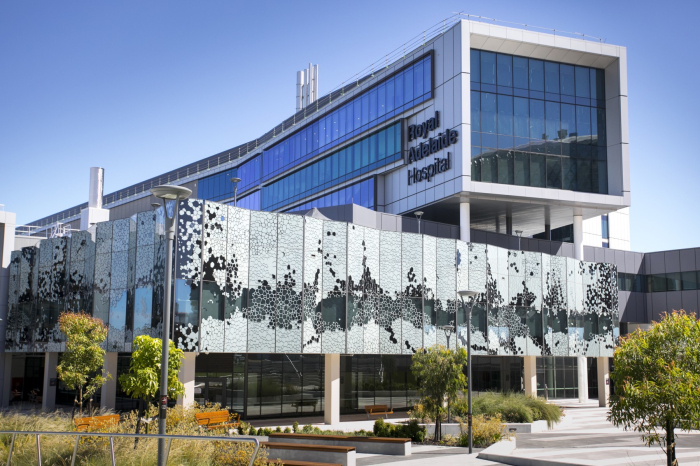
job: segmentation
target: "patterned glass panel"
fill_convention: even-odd
[[[600,279],[602,264],[588,262],[584,262],[584,272],[583,281],[585,296],[583,319],[584,347],[584,351],[583,355],[590,357],[597,357],[600,353],[600,348],[599,319],[601,315],[602,302],[600,292]]]
[[[397,266],[402,251],[401,234],[397,232],[382,231],[380,235],[379,272],[380,296],[378,318],[380,331],[379,346],[380,354],[399,354],[403,351],[401,343],[403,339],[401,334],[402,324],[402,268]]]
[[[612,357],[613,355],[617,335],[615,335],[615,318],[619,313],[618,305],[617,268],[613,264],[600,264],[599,283],[599,290],[601,302],[601,313],[599,319],[599,332],[601,336],[600,353],[600,357]]]
[[[30,351],[33,346],[33,330],[35,318],[36,300],[36,292],[38,272],[38,258],[39,250],[35,247],[26,247],[21,249],[20,260],[19,282],[17,284],[16,303],[17,307],[14,313],[14,318],[10,325],[8,313],[8,328],[11,326],[16,328],[15,351]]]
[[[456,342],[454,335],[456,326],[456,241],[451,239],[441,238],[437,238],[436,242],[437,254],[436,252],[437,275],[435,308],[437,328],[436,334],[437,338],[437,344],[447,347],[448,345],[447,335],[450,335],[449,344],[449,348],[455,348]],[[445,332],[445,327],[451,328]]]
[[[323,326],[323,322],[321,309],[323,268],[323,233],[324,229],[322,220],[304,216],[304,238],[303,305],[304,318],[303,329],[303,353],[321,353],[321,337]]]
[[[322,304],[323,324],[322,353],[344,353],[346,349],[346,282],[347,224],[340,222],[324,221],[323,242],[323,283]]]
[[[585,354],[583,320],[584,308],[585,304],[583,298],[584,294],[583,287],[583,278],[585,270],[584,262],[576,260],[574,264],[574,285],[576,288],[576,295],[581,296],[581,300],[576,299],[576,304],[581,306],[576,308],[568,310],[568,333],[569,343],[568,354],[571,356],[577,356]]]
[[[38,289],[39,299],[37,312],[39,319],[35,328],[34,338],[36,351],[43,352],[47,351],[54,352],[62,351],[61,336],[58,326],[58,318],[65,305],[66,280],[67,268],[68,243],[69,237],[60,237],[46,240],[40,245],[39,282]]]
[[[423,287],[422,283],[423,271],[423,245],[421,236],[413,233],[401,233],[401,287],[404,299],[402,317],[402,354],[412,354],[418,349],[423,347]]]
[[[436,247],[436,237],[422,235],[423,245],[423,315],[423,345],[426,347],[433,346],[437,343],[436,320],[436,308],[435,304],[436,298],[437,276]]]
[[[164,300],[164,283],[166,252],[165,223],[165,215],[163,207],[155,210],[155,227],[154,250],[153,280],[154,286],[152,312],[152,318],[151,331],[153,336],[160,338],[162,335],[162,327]]]
[[[108,351],[125,351],[124,344],[127,328],[127,289],[129,266],[129,249],[130,219],[121,219],[113,222],[111,274],[109,317],[109,330],[107,342]]]
[[[250,233],[251,229],[251,211],[231,206],[227,206],[227,235],[226,268],[227,297],[225,312],[225,329],[224,352],[243,352],[247,351],[248,336],[247,303],[249,292]]]
[[[201,351],[221,352],[224,350],[224,317],[226,296],[225,295],[227,285],[226,278],[227,272],[228,206],[206,201],[204,207],[202,270],[203,274],[201,308]]]
[[[365,231],[364,227],[352,224],[348,224],[347,265],[347,284],[348,288],[347,303],[347,351],[350,353],[363,353],[364,349],[363,341],[364,337],[363,332],[363,302],[364,288],[363,283],[365,247],[364,235]]]
[[[112,250],[113,222],[97,223],[96,235],[95,273],[93,284],[93,316],[100,319],[107,325],[109,324],[109,309],[111,282],[110,278],[111,272]]]
[[[457,239],[456,244],[456,291],[470,290],[469,285],[469,244]],[[460,296],[458,294],[456,307],[457,309],[455,342],[458,347],[467,347],[468,317],[469,309],[472,299],[465,298],[463,306]]]
[[[301,352],[302,332],[303,246],[303,216],[279,214],[278,219],[277,283],[277,309],[276,352],[282,352],[297,353]]]
[[[19,335],[23,326],[21,313],[19,312],[18,299],[20,285],[21,263],[21,251],[12,251],[10,254],[10,262],[8,268],[9,275],[8,280],[8,309],[5,340],[5,349],[9,352],[19,350]]]
[[[366,227],[364,232],[365,240],[364,255],[363,259],[364,265],[363,286],[364,290],[363,311],[364,342],[363,351],[366,354],[375,354],[379,353],[380,347],[380,316],[379,316],[381,293],[379,281],[380,275],[380,253],[382,237],[383,232]],[[399,255],[393,258],[395,264],[399,262]]]
[[[468,243],[469,290],[476,291],[480,293],[476,298],[476,304],[473,304],[471,324],[471,344],[473,354],[478,355],[490,354],[488,341],[489,329],[488,331],[489,324],[487,303],[488,295],[488,272],[487,253],[486,244]],[[460,344],[467,345],[466,327],[463,332],[459,336]],[[468,305],[472,303],[467,301]]]
[[[137,234],[136,263],[134,285],[133,333],[135,337],[141,335],[155,336],[152,331],[153,311],[153,284],[154,274],[156,213],[151,211],[139,213],[136,220]]]
[[[508,274],[508,290],[506,312],[509,318],[508,325],[511,338],[509,343],[511,354],[518,355],[523,355],[527,353],[529,336],[528,320],[528,313],[534,298],[525,288],[525,255],[523,251],[511,250],[507,250]]]
[[[250,240],[250,261],[249,282],[250,290],[248,316],[248,352],[275,352],[275,288],[277,280],[277,215],[272,213],[253,211],[251,215]]]

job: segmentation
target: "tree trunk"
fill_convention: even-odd
[[[138,434],[140,433],[141,420],[143,416],[144,409],[143,408],[143,399],[139,399],[139,408],[137,414],[138,417],[137,420],[135,433]],[[136,449],[138,444],[138,437],[135,437],[134,449]]]
[[[436,411],[435,420],[435,426],[434,441],[436,441],[437,442],[441,440],[441,419],[439,410]]]
[[[79,389],[79,410],[80,416],[82,419],[83,413],[83,401],[82,390],[82,386],[80,386]]]
[[[674,427],[673,422],[669,419],[667,419],[666,424],[666,444],[667,462],[667,466],[677,466],[675,450],[675,440]]]

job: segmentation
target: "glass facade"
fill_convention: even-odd
[[[607,193],[607,151],[604,74],[602,70],[471,49],[471,72],[472,180],[476,181],[559,189],[597,193]]]
[[[258,185],[261,179],[261,157],[258,155],[249,160],[237,168],[233,168],[210,176],[199,180],[197,193],[199,198],[210,200],[220,200],[233,197],[234,192],[233,185],[230,178],[237,177],[241,179],[238,186],[238,193],[239,195],[248,189]]]
[[[353,203],[369,209],[374,210],[374,177],[346,187],[334,192],[305,203],[301,205],[288,210],[286,212],[304,211],[313,208],[320,208]]]
[[[344,181],[349,180],[366,173],[378,167],[401,159],[401,123],[396,123],[358,141],[262,188],[262,210],[274,210],[334,186]]]
[[[539,397],[560,398],[578,398],[578,369],[577,358],[573,357],[543,357],[536,359],[537,394]]]
[[[641,274],[621,273],[618,274],[618,291],[645,292],[691,291],[700,289],[700,271],[686,271],[680,272],[645,275]]]
[[[379,124],[432,97],[432,57],[428,55],[380,83],[380,84],[358,96],[331,113],[263,152],[263,181],[267,180]]]

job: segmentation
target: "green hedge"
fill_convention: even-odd
[[[384,420],[380,418],[375,421],[373,432],[376,437],[399,438],[409,438],[415,442],[423,442],[426,435],[426,427],[420,425],[416,419],[412,420],[407,424],[393,424],[384,422]]]
[[[520,423],[529,423],[539,420],[546,420],[550,427],[561,420],[561,411],[558,406],[548,403],[540,398],[529,397],[519,393],[500,393],[491,392],[482,394],[473,399],[473,415],[484,415],[492,417],[500,415],[503,422]],[[454,415],[467,419],[467,403],[466,399],[461,399],[451,407]]]

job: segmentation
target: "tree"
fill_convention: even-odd
[[[642,438],[649,447],[657,442],[666,453],[668,466],[676,465],[675,452],[675,429],[687,430],[700,429],[700,323],[693,314],[687,314],[683,310],[663,315],[661,322],[655,322],[647,332],[638,329],[632,334],[623,339],[614,354],[614,370],[611,375],[615,385],[615,395],[611,396],[611,410],[607,418],[616,425],[642,433]]]
[[[134,338],[134,350],[131,358],[129,372],[120,376],[119,381],[123,390],[131,397],[139,400],[139,410],[136,431],[137,435],[140,430],[141,419],[146,405],[150,403],[160,392],[160,383],[162,340],[144,335]],[[174,398],[184,393],[184,385],[179,381],[178,376],[184,357],[183,351],[175,347],[174,343],[170,340],[169,345],[168,374],[168,398]]]
[[[63,312],[59,318],[59,328],[66,336],[66,348],[57,369],[58,378],[69,388],[76,391],[72,415],[75,415],[75,405],[78,404],[81,416],[85,397],[90,398],[111,376],[103,371],[105,352],[101,345],[107,337],[107,328],[100,319],[92,317],[84,313],[75,313]]]
[[[449,350],[442,346],[420,349],[413,356],[411,369],[418,381],[418,386],[422,404],[427,412],[432,413],[435,420],[435,433],[434,437],[436,441],[441,439],[441,421],[446,413],[445,402],[452,403],[457,397],[458,393],[466,387],[467,381],[463,369],[467,361],[467,353],[465,349]]]

